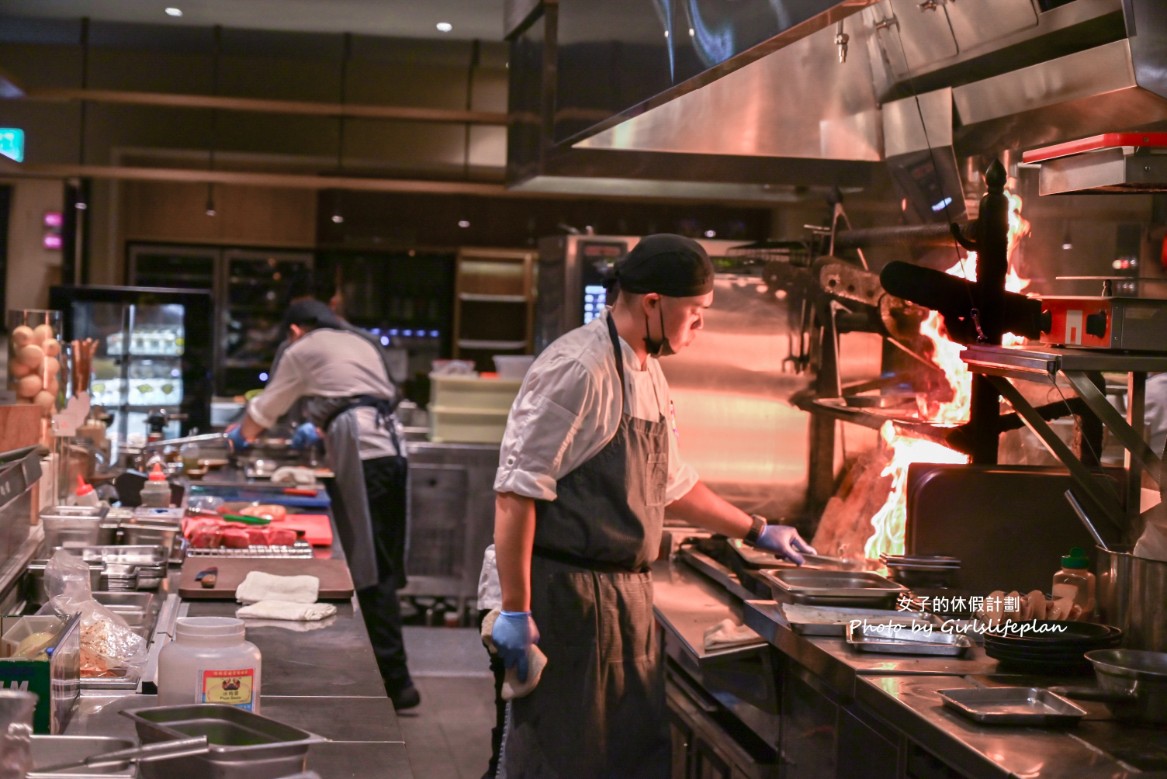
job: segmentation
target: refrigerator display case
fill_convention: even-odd
[[[49,291],[52,308],[63,311],[65,342],[91,338],[99,342],[90,377],[91,404],[105,409],[113,417],[109,433],[116,441],[126,443],[149,434],[147,417],[160,414],[167,421],[162,436],[170,438],[210,429],[210,408],[212,393],[213,337],[212,297],[209,292],[182,289],[112,286],[55,286]]]
[[[133,244],[128,249],[129,280],[139,286],[196,289],[213,293],[215,302],[213,315],[216,331],[212,350],[214,383],[217,394],[231,396],[264,387],[275,351],[284,336],[279,327],[290,296],[293,281],[311,272],[315,261],[311,253],[303,252],[154,244]]]

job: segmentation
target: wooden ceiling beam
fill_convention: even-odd
[[[500,112],[360,104],[348,104],[201,95],[72,88],[31,88],[10,99],[44,102],[68,102],[73,101],[185,109],[216,110],[276,114],[356,118],[421,122],[472,124],[506,126],[508,114]]]

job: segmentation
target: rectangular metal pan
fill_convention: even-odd
[[[877,653],[958,657],[967,654],[974,644],[966,635],[935,630],[925,632],[914,630],[910,627],[867,624],[858,626],[848,625],[846,636],[847,643],[859,651]]]
[[[810,636],[843,637],[850,622],[854,620],[864,620],[871,624],[901,624],[909,627],[913,624],[929,623],[935,625],[936,619],[925,613],[856,607],[816,606],[807,604],[787,603],[779,607],[795,633]]]
[[[770,586],[776,601],[825,605],[859,605],[871,607],[887,607],[894,603],[898,595],[907,592],[907,588],[874,573],[853,571],[840,571],[816,569],[784,569],[778,570],[762,569],[757,572]]]
[[[949,689],[937,691],[946,706],[977,722],[998,725],[1045,726],[1062,726],[1075,724],[1087,714],[1085,710],[1063,697],[1042,688],[1011,686],[1002,687]]]

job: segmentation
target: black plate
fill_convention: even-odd
[[[1032,630],[1023,634],[1008,632],[986,631],[985,636],[986,643],[991,642],[1002,644],[1034,646],[1054,645],[1077,646],[1081,645],[1093,647],[1106,644],[1121,638],[1122,632],[1118,627],[1093,623],[1059,620],[1031,620],[1021,622],[1028,627],[1034,625],[1047,628],[1062,628],[1045,632],[1037,632]]]

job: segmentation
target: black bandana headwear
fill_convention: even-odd
[[[709,256],[701,245],[692,239],[672,234],[658,234],[645,237],[623,258],[615,266],[615,277],[620,289],[634,294],[655,293],[671,297],[683,297],[702,296],[714,290],[714,268]]]
[[[669,297],[689,297],[702,296],[714,290],[714,268],[709,256],[701,245],[692,239],[673,234],[656,234],[644,238],[615,266],[615,280],[620,290],[635,294],[655,293]],[[647,314],[645,318],[645,344],[649,355],[655,358],[675,353],[666,337],[662,303],[659,310],[661,333],[660,339],[651,337]]]
[[[281,332],[286,334],[291,325],[340,329],[344,326],[340,319],[326,303],[313,299],[295,301],[287,308],[281,324]]]

